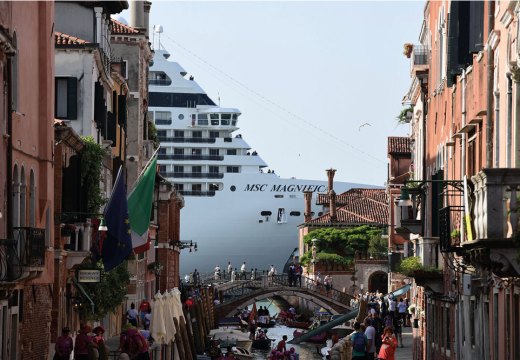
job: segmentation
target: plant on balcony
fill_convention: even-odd
[[[148,270],[152,271],[156,275],[160,275],[164,267],[160,262],[156,261],[151,263],[147,265]]]
[[[148,123],[148,140],[152,141],[154,148],[155,149],[157,149],[159,147],[160,143],[158,138],[157,129],[153,121],[149,120]]]
[[[405,43],[403,46],[403,55],[404,55],[408,58],[410,58],[413,50],[413,44],[409,43]]]
[[[109,272],[105,272],[101,260],[93,265],[87,261],[77,267],[80,269],[90,269],[94,266],[97,269],[101,271],[101,281],[98,283],[83,283],[82,286],[94,303],[94,313],[92,313],[92,309],[87,299],[83,298],[81,292],[77,292],[81,299],[81,306],[77,307],[81,320],[100,320],[104,318],[106,314],[115,312],[117,308],[124,302],[127,292],[127,287],[130,281],[130,274],[127,268],[127,262],[125,261]]]
[[[413,114],[413,109],[410,105],[410,107],[404,108],[396,118],[399,125],[400,124],[405,124],[410,122],[412,118]]]
[[[104,158],[107,154],[104,148],[100,144],[96,143],[92,136],[88,136],[86,137],[81,137],[85,144],[85,145],[81,151],[81,185],[87,196],[87,212],[92,213],[98,213],[100,208],[104,204],[106,200],[102,195],[101,185],[102,163]]]
[[[422,269],[423,267],[422,265],[419,257],[407,257],[401,261],[401,263],[399,267],[399,272],[407,276],[412,276],[414,272]]]

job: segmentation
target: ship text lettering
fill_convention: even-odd
[[[299,185],[291,184],[289,185],[273,185],[270,190],[270,192],[301,192],[305,191],[318,192],[325,192],[327,186],[323,185]],[[262,192],[268,190],[268,184],[246,184],[244,191],[260,191]]]

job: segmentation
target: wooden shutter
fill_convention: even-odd
[[[459,11],[459,1],[452,1],[450,5],[450,11],[448,17],[448,33],[447,56],[447,86],[450,87],[455,83],[456,75],[460,74],[459,67],[458,57],[459,49],[459,29],[458,25]]]
[[[118,119],[119,125],[123,126],[126,125],[127,118],[126,101],[126,95],[119,95],[118,98]]]
[[[77,92],[77,77],[68,77],[67,80],[67,119],[72,120],[77,119],[77,103],[78,99]]]
[[[477,53],[484,48],[484,2],[480,1],[473,1],[468,3],[470,16],[469,21],[469,53]]]

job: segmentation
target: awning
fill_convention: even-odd
[[[91,305],[92,311],[93,314],[95,305],[93,301],[87,293],[81,284],[77,281],[75,277],[72,277],[72,280],[77,289],[87,298]]]
[[[411,286],[412,285],[408,284],[396,290],[385,295],[384,299],[387,300],[389,295],[393,295],[394,298],[404,294],[408,292],[410,290]]]

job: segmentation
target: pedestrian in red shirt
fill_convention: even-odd
[[[73,341],[70,335],[70,330],[67,326],[62,329],[62,335],[57,338],[55,348],[55,353],[54,360],[69,360],[73,349]]]

